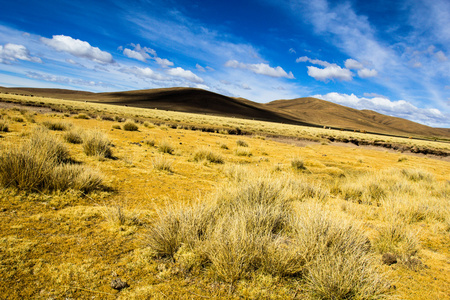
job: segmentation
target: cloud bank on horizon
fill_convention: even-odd
[[[308,0],[219,1],[155,0],[150,1],[136,0],[130,1],[108,0],[97,2],[81,0],[53,0],[41,2],[21,0],[7,3],[1,8],[4,12],[0,24],[0,85],[12,87],[26,86],[77,89],[99,92],[181,86],[202,88],[227,95],[247,98],[258,102],[311,96],[358,109],[369,109],[388,115],[400,117],[435,127],[450,127],[450,2],[443,0],[364,1]]]

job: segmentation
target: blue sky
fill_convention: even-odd
[[[10,1],[0,0],[0,85],[10,87],[46,87],[76,89],[100,92],[180,86],[196,87],[231,96],[241,97],[264,103],[273,100],[312,96],[359,109],[370,109],[385,114],[405,118],[435,127],[450,127],[450,0],[341,1],[321,0],[252,0],[230,1],[143,0],[118,1],[52,0],[40,1],[20,0]]]

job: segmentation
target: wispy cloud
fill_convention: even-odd
[[[343,68],[342,68],[335,64],[323,68],[323,69],[312,66],[308,66],[308,75],[316,79],[316,80],[325,81],[337,79],[338,80],[347,81],[351,81],[353,78],[353,74],[350,70]]]
[[[245,69],[250,71],[256,74],[264,75],[272,77],[277,77],[275,78],[283,77],[291,79],[294,79],[294,75],[290,72],[288,73],[279,66],[275,67],[276,68],[271,67],[267,64],[263,63],[253,64],[248,64],[239,62],[236,60],[230,60],[225,63],[226,68],[227,67],[241,69]]]
[[[170,75],[175,77],[179,77],[185,79],[194,83],[203,83],[204,81],[203,79],[196,75],[192,72],[188,70],[184,70],[184,69],[180,67],[175,67],[177,68],[172,68],[167,70],[166,73]]]
[[[73,38],[69,36],[61,35],[55,35],[50,39],[43,37],[41,39],[42,42],[57,51],[62,52],[66,52],[74,56],[88,59],[99,63],[106,64],[114,62],[113,58],[111,54],[96,47],[91,46],[88,42]]]
[[[71,78],[63,76],[58,76],[50,74],[46,74],[34,72],[27,72],[26,75],[29,78],[56,83],[60,83],[81,86],[97,86],[106,87],[111,86],[105,83],[101,82],[84,80],[82,79]]]
[[[131,44],[131,46],[135,48],[133,50],[128,48],[119,47],[119,50],[122,50],[124,55],[130,58],[138,60],[145,63],[147,60],[151,59],[155,61],[158,65],[164,68],[166,68],[174,65],[175,64],[167,59],[158,57],[156,51],[153,49],[147,47],[143,47],[142,48],[140,44]]]
[[[16,44],[15,44],[8,43],[3,46],[4,45],[0,45],[0,63],[9,63],[14,62],[20,60],[34,62],[38,63],[42,63],[42,60],[38,57],[31,56],[30,52],[29,51],[25,46]]]

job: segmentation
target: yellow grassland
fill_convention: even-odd
[[[105,133],[112,144],[112,158],[88,156],[83,152],[83,145],[64,142],[65,131],[49,131],[67,146],[72,160],[101,174],[105,189],[84,194],[79,191],[21,191],[5,185],[0,191],[0,299],[304,299],[312,296],[305,291],[305,282],[295,277],[279,277],[260,272],[248,276],[230,284],[207,266],[187,272],[174,260],[155,257],[148,243],[151,225],[158,219],[159,212],[177,207],[209,202],[225,187],[239,184],[241,178],[267,176],[279,180],[296,180],[305,184],[298,186],[298,201],[294,202],[293,209],[299,212],[314,207],[337,220],[342,220],[360,228],[369,239],[381,273],[389,279],[390,287],[386,298],[399,299],[450,299],[450,161],[390,151],[314,143],[302,146],[278,142],[261,137],[267,135],[288,136],[323,141],[322,134],[378,140],[450,151],[449,143],[415,140],[237,119],[34,97],[0,94],[1,98],[16,103],[38,103],[61,108],[63,112],[35,113],[32,107],[25,109],[1,109],[0,121],[8,123],[8,132],[0,132],[0,155],[24,143],[45,122],[62,122],[81,134],[94,130]],[[139,119],[138,131],[121,130],[122,123],[100,119],[104,115],[129,119]],[[204,132],[160,125],[168,123],[217,128],[217,132]],[[209,151],[222,159],[223,164],[194,158],[199,151]],[[399,262],[390,266],[381,264],[381,255],[386,252],[397,252]],[[110,283],[117,275],[131,286],[119,292],[111,288]],[[394,229],[404,240],[391,245],[383,237]],[[255,135],[242,136],[226,134],[225,130],[238,127]],[[163,153],[157,149],[162,143],[173,146],[173,153]],[[293,168],[292,160],[301,160],[304,168]],[[156,167],[158,161],[169,164],[170,170]],[[78,113],[98,116],[94,118],[77,118]],[[238,146],[237,140],[245,141],[249,147]],[[244,150],[252,155],[238,155]],[[309,187],[312,192],[304,192]]]

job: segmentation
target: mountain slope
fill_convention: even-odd
[[[95,102],[118,105],[124,105],[134,107],[149,108],[232,117],[311,126],[323,126],[353,130],[363,130],[371,132],[394,135],[410,136],[443,137],[450,138],[450,129],[444,128],[434,128],[403,119],[384,115],[370,110],[358,110],[311,97],[288,100],[278,100],[265,104],[256,103],[246,99],[229,97],[201,89],[191,88],[167,88],[107,93],[96,93],[57,89],[19,88],[0,88],[0,92],[4,92],[48,97],[71,100]]]
[[[312,123],[333,127],[355,130],[364,130],[378,133],[408,135],[437,136],[450,137],[448,129],[435,128],[424,125],[400,118],[385,115],[369,110],[359,110],[340,105],[327,101],[309,97],[289,100],[278,100],[265,104],[268,108],[282,110],[291,114],[301,121],[307,120]]]

